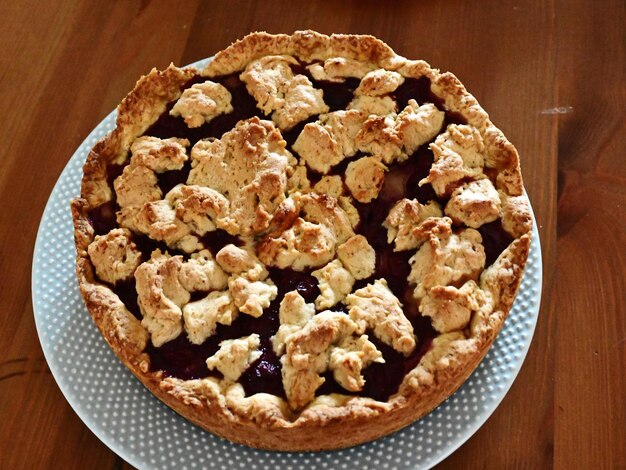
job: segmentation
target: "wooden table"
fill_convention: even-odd
[[[186,64],[212,54],[251,31],[289,32],[307,27],[322,32],[368,33],[380,37],[406,57],[425,59],[436,67],[455,72],[520,151],[526,187],[538,221],[544,260],[543,301],[538,325],[528,357],[512,389],[487,423],[438,468],[623,468],[626,464],[626,208],[625,43],[626,13],[623,1],[539,0],[385,2],[364,0],[337,2],[198,2],[112,2],[23,0],[1,3],[0,134],[1,253],[0,406],[0,467],[9,468],[128,468],[127,464],[101,443],[71,410],[52,377],[43,356],[33,321],[29,268],[37,228],[48,195],[71,154],[90,131],[132,87],[137,78],[155,66]]]

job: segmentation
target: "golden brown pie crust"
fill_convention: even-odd
[[[241,386],[222,387],[217,379],[182,380],[164,377],[161,371],[150,371],[150,359],[145,349],[151,337],[113,291],[97,279],[87,250],[95,235],[88,218],[88,212],[111,198],[112,189],[107,182],[107,163],[121,163],[126,161],[131,143],[147,129],[166,108],[166,104],[181,97],[180,86],[199,72],[192,68],[180,69],[172,65],[162,72],[154,70],[140,79],[134,89],[118,107],[117,127],[92,148],[85,164],[80,197],[71,202],[77,257],[77,273],[81,292],[89,312],[108,343],[133,374],[161,400],[180,414],[205,429],[229,440],[259,448],[287,451],[312,451],[342,448],[372,440],[395,431],[425,415],[453,393],[475,369],[495,339],[511,307],[521,280],[530,244],[530,214],[520,208],[515,216],[524,222],[515,240],[482,276],[482,288],[489,291],[495,301],[492,310],[476,312],[466,333],[456,332],[440,335],[417,366],[405,376],[398,392],[384,402],[365,397],[335,395],[318,397],[298,414],[292,412],[283,399],[265,393],[245,397]],[[382,68],[399,72],[404,77],[428,77],[431,82],[431,91],[443,100],[448,111],[459,113],[480,132],[493,167],[497,168],[499,188],[511,197],[523,195],[523,187],[517,151],[454,75],[433,69],[424,61],[408,60],[395,54],[387,45],[371,36],[339,35],[328,36],[309,31],[299,31],[292,35],[250,34],[218,54],[200,74],[210,77],[242,71],[252,60],[269,55],[289,55],[305,63],[339,57],[370,63]]]

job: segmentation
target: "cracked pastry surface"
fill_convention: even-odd
[[[515,297],[528,251],[531,226],[530,208],[523,191],[518,154],[456,77],[395,54],[387,45],[369,36],[323,35],[307,30],[289,35],[254,33],[219,53],[204,70],[170,68],[148,73],[120,105],[117,128],[94,147],[84,168],[81,196],[72,202],[80,289],[89,310],[107,341],[132,372],[161,400],[193,422],[228,439],[261,448],[298,451],[345,447],[383,436],[423,416],[448,397],[474,369],[498,333]]]

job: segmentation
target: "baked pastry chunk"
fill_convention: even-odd
[[[477,366],[503,325],[519,286],[530,244],[531,218],[523,188],[517,151],[453,74],[433,70],[426,62],[401,58],[382,42],[370,36],[332,35],[303,31],[290,35],[252,34],[217,54],[204,70],[172,67],[143,76],[118,108],[117,128],[94,146],[85,164],[80,197],[72,201],[79,283],[83,298],[101,333],[126,366],[160,399],[195,424],[232,441],[266,449],[308,451],[346,447],[388,434],[423,416],[452,394]]]

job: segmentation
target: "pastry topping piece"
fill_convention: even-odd
[[[477,181],[469,182],[458,188],[453,192],[450,199],[445,208],[445,213],[456,223],[462,222],[469,227],[474,228],[478,228],[484,224],[498,219],[500,212],[500,198],[495,188],[489,179],[484,178]]]
[[[182,116],[189,128],[201,127],[205,122],[209,122],[220,114],[226,114],[233,111],[233,107],[231,103],[231,94],[225,87],[220,84],[209,81],[193,85],[185,90],[170,112],[171,116]]]
[[[288,187],[287,191],[289,195],[297,192],[305,193],[311,191],[311,185],[309,180],[307,176],[307,169],[302,163],[293,169],[291,175],[289,175],[287,186]]]
[[[114,180],[114,187],[119,207],[136,206],[140,206],[147,202],[159,200],[162,198],[162,192],[157,183],[157,177],[155,172],[144,166],[133,165],[131,164],[125,167],[121,175]]]
[[[263,309],[269,307],[270,303],[277,295],[277,288],[271,280],[261,281],[250,281],[244,277],[231,277],[228,283],[229,289],[235,304],[241,312],[256,318],[260,317],[263,313]]]
[[[309,167],[316,171],[324,174],[328,172],[330,168],[343,160],[344,156],[337,142],[334,140],[330,130],[323,126],[316,123],[310,123],[305,126],[292,148],[299,154]]]
[[[307,268],[320,266],[333,259],[336,242],[331,228],[325,225],[313,223],[299,217],[292,226],[275,237],[269,236],[260,242],[258,246],[259,258],[267,265],[283,269],[290,268],[301,272]]]
[[[500,198],[502,203],[501,207],[502,217],[502,227],[510,234],[515,237],[518,237],[525,233],[531,231],[532,221],[528,204],[528,199],[524,196],[508,196],[504,191],[499,191]]]
[[[287,56],[267,56],[249,63],[245,71],[241,74],[240,79],[245,82],[249,93],[254,96],[257,102],[257,107],[267,115],[273,111],[284,107],[284,94],[286,89],[289,88],[289,83],[293,76],[290,66],[297,65],[297,61],[293,57]]]
[[[357,324],[357,333],[363,333],[367,329],[373,330],[375,336],[384,343],[389,345],[399,352],[407,356],[413,351],[416,345],[416,339],[413,331],[413,327],[404,314],[401,303],[388,287],[386,279],[379,279],[347,296],[345,302],[349,309],[350,318]]]
[[[357,338],[352,336],[344,337],[336,347],[331,348],[328,369],[333,371],[333,376],[337,383],[345,389],[353,392],[361,390],[365,384],[365,380],[361,374],[363,368],[373,362],[381,363],[385,362],[380,351],[376,349],[375,345],[369,341],[367,335],[363,335]]]
[[[351,226],[345,212],[339,206],[334,198],[324,195],[311,193],[301,196],[300,201],[300,211],[301,215],[305,220],[328,227],[332,232],[337,244],[342,243],[354,234]]]
[[[350,110],[359,111],[367,116],[373,115],[378,116],[386,116],[397,112],[397,104],[390,96],[373,96],[361,95],[359,96],[355,96],[353,100],[349,103],[348,108]]]
[[[135,274],[138,303],[143,318],[141,324],[150,333],[153,345],[158,347],[175,338],[183,331],[181,307],[189,301],[191,295],[184,288],[179,280],[179,274],[183,263],[182,256],[171,257],[156,250],[149,261],[143,263],[136,269]]]
[[[419,186],[430,183],[437,196],[442,197],[446,197],[456,188],[452,185],[463,178],[478,176],[481,172],[480,168],[474,170],[464,167],[462,158],[455,152],[449,149],[441,149],[433,144],[429,147],[432,149],[435,156],[435,161],[430,170],[428,176],[419,182]]]
[[[241,80],[246,83],[247,91],[257,100],[257,107],[267,115],[272,112],[272,119],[281,130],[288,130],[298,123],[314,115],[324,113],[329,110],[328,106],[324,103],[322,90],[314,89],[309,79],[303,75],[294,75],[290,66],[299,64],[292,56],[266,56],[249,63],[245,70],[240,76]]]
[[[395,246],[394,251],[400,251],[414,249],[418,247],[428,237],[428,231],[427,224],[423,223],[430,218],[438,218],[443,216],[442,212],[439,206],[434,200],[425,205],[421,204],[416,200],[402,199],[393,206],[383,224],[387,231],[387,240],[389,244],[395,240]]]
[[[307,69],[315,80],[322,81],[330,81],[341,82],[348,77],[361,78],[376,67],[372,64],[341,57],[330,58],[321,63],[315,63],[307,66]]]
[[[451,226],[452,220],[446,217],[437,220],[437,225],[432,228],[426,241],[421,246],[417,252],[409,261],[412,266],[408,281],[416,285],[413,296],[418,300],[424,297],[432,287],[449,285],[465,278],[476,279],[485,264],[485,253],[482,243],[482,238],[479,232],[470,228],[461,230],[457,233],[452,233]]]
[[[291,335],[301,330],[304,325],[315,315],[315,305],[306,303],[304,298],[296,291],[287,292],[280,304],[279,313],[280,326],[275,336],[272,337],[273,349],[277,355],[282,355],[284,352],[286,340]]]
[[[225,380],[232,382],[236,382],[239,378],[253,362],[260,358],[262,354],[259,350],[260,344],[260,338],[258,334],[251,334],[253,335],[232,340],[225,340],[220,343],[220,349],[212,356],[205,361],[209,370],[217,369],[223,375]]]
[[[130,231],[123,228],[117,228],[102,236],[96,236],[94,240],[88,247],[88,254],[96,270],[97,276],[102,280],[112,284],[132,278],[135,270],[141,262],[141,254],[132,240]]]
[[[135,225],[131,213],[135,214],[144,203],[160,200],[162,196],[161,190],[158,186],[156,173],[181,169],[187,159],[186,148],[189,144],[189,140],[176,138],[162,139],[144,136],[136,139],[131,146],[132,154],[130,164],[125,167],[121,175],[115,179],[114,186],[118,205],[123,208],[133,208],[126,211],[122,219],[128,221],[127,227],[132,229]]]
[[[463,329],[469,324],[472,312],[478,310],[485,300],[484,294],[478,287],[475,281],[469,280],[459,289],[453,286],[436,286],[431,288],[425,297],[423,297],[420,303],[419,309],[422,314],[431,318],[432,322],[434,328],[441,333],[445,333]]]
[[[388,168],[376,158],[372,157],[363,157],[355,161],[349,163],[347,167],[345,181],[346,185],[356,200],[363,203],[368,203],[377,198],[384,181],[385,172]]]
[[[443,123],[445,113],[437,109],[433,104],[429,103],[419,106],[415,100],[409,100],[408,104],[399,115],[391,114],[384,116],[370,116],[366,121],[356,137],[357,148],[362,152],[369,153],[379,158],[386,164],[390,164],[397,160],[402,162],[421,145],[429,141],[437,135]]]
[[[227,287],[227,276],[218,265],[213,258],[209,250],[205,249],[198,252],[191,254],[191,259],[182,264],[179,276],[182,286],[189,292],[198,291],[223,290]]]
[[[344,191],[343,182],[341,176],[337,175],[331,176],[325,176],[320,179],[313,187],[313,191],[319,194],[325,194],[329,196],[333,197],[337,199],[340,198]]]
[[[283,269],[288,267],[297,271],[301,271],[307,268],[322,266],[334,258],[336,246],[342,243],[354,234],[349,218],[333,197],[311,193],[303,195],[297,193],[284,202],[284,211],[277,211],[277,218],[281,219],[276,222],[279,226],[258,243],[257,248],[259,258],[265,265],[277,267]]]
[[[387,164],[391,163],[403,156],[402,151],[402,142],[395,129],[395,122],[394,115],[388,115],[386,116],[370,116],[365,122],[363,127],[356,137],[356,142],[357,146],[360,151],[374,155]]]
[[[165,199],[144,204],[136,213],[131,213],[132,222],[128,222],[128,226],[132,229],[148,235],[152,239],[165,242],[168,246],[180,249],[187,252],[192,252],[197,248],[198,240],[196,236],[192,235],[189,227],[176,217],[176,213]],[[123,219],[118,219],[122,225]]]
[[[515,249],[503,251],[493,263],[483,271],[480,277],[480,288],[486,293],[490,294],[488,300],[495,310],[503,299],[501,298],[508,288],[512,288],[516,282],[520,282],[522,269],[516,262],[515,257]],[[523,242],[520,239],[513,241],[512,245],[517,245]],[[505,302],[513,299],[505,297]],[[500,287],[505,286],[505,289]]]
[[[340,260],[336,259],[322,268],[311,273],[311,275],[317,278],[319,282],[320,295],[315,299],[315,305],[318,310],[326,309],[335,305],[344,299],[346,295],[350,293],[354,284],[355,279],[348,270],[344,268]]]
[[[285,197],[287,182],[287,168],[295,163],[295,159],[285,147],[286,143],[279,132],[272,123],[254,118],[239,122],[233,130],[224,134],[220,140],[200,140],[192,150],[192,167],[187,184],[206,186],[224,195],[229,201],[229,213],[216,221],[218,227],[227,231],[232,235],[249,235],[261,232],[267,228],[271,216]]]
[[[329,76],[334,77],[348,77],[361,78],[368,72],[376,68],[373,64],[343,57],[336,57],[325,60],[324,65],[324,69]]]
[[[166,196],[166,199],[175,211],[177,218],[186,224],[196,233],[201,236],[217,229],[217,220],[228,215],[229,211],[229,203],[228,199],[218,192],[210,188],[201,186],[180,184],[171,189]]]
[[[324,311],[315,316],[305,324],[302,330],[289,336],[286,342],[286,354],[281,358],[283,383],[289,404],[292,409],[298,409],[306,405],[314,398],[316,389],[326,381],[319,375],[326,371],[329,367],[334,348],[344,346],[348,349],[343,352],[335,353],[336,357],[333,365],[338,372],[335,378],[339,377],[345,385],[356,388],[364,383],[360,371],[374,360],[380,360],[380,354],[372,343],[365,337],[359,341],[344,343],[344,339],[352,336],[357,329],[357,325],[346,315],[340,312]],[[353,353],[348,359],[346,354]],[[360,360],[360,364],[353,363]],[[361,350],[356,351],[359,346]]]
[[[230,274],[239,275],[244,277],[251,281],[262,281],[266,279],[268,274],[264,264],[260,262],[250,247],[241,248],[229,243],[221,249],[216,255],[216,259],[223,270]]]
[[[484,166],[484,156],[485,146],[479,131],[474,127],[466,125],[449,124],[444,133],[440,134],[435,141],[435,144],[441,149],[447,148],[460,155],[465,166],[472,168],[480,167]]]
[[[321,115],[316,123],[307,123],[292,147],[302,158],[311,169],[320,173],[325,174],[334,166],[341,162],[344,158],[352,156],[356,153],[355,138],[367,116],[366,114],[357,110],[337,111]]]
[[[485,147],[481,136],[477,129],[467,125],[460,125],[450,124],[444,133],[438,136],[434,143],[430,147],[434,155],[435,161],[428,176],[419,182],[420,186],[429,182],[439,197],[446,197],[455,189],[459,181],[467,178],[478,179],[483,177],[483,166],[485,162],[484,151]]]
[[[194,344],[202,344],[206,339],[214,334],[216,330],[217,324],[229,325],[238,317],[238,311],[235,306],[229,291],[214,291],[209,293],[206,297],[200,300],[186,304],[182,310],[184,321],[184,326],[190,342]]]
[[[412,154],[417,148],[433,139],[439,132],[443,124],[445,113],[437,109],[435,105],[431,103],[427,103],[420,106],[414,99],[410,99],[406,107],[401,111],[396,120],[395,128],[403,143],[403,151],[408,155]]]
[[[356,96],[362,95],[371,96],[379,96],[388,94],[396,90],[405,80],[403,76],[396,72],[383,69],[377,69],[366,74],[362,79],[358,87],[355,91]]]
[[[144,136],[136,139],[130,148],[132,155],[130,163],[132,165],[143,166],[157,173],[162,173],[168,171],[181,169],[188,158],[186,153],[186,149],[190,144],[187,139],[172,138],[164,139],[148,136]]]
[[[364,236],[360,235],[355,235],[337,248],[337,255],[339,259],[345,267],[352,275],[355,279],[359,280],[368,278],[374,273],[376,262],[376,256],[375,251]]]
[[[353,203],[353,199],[349,196],[340,196],[338,199],[339,206],[343,209],[347,216],[352,228],[354,228],[359,224],[360,220],[360,216],[358,211]]]

